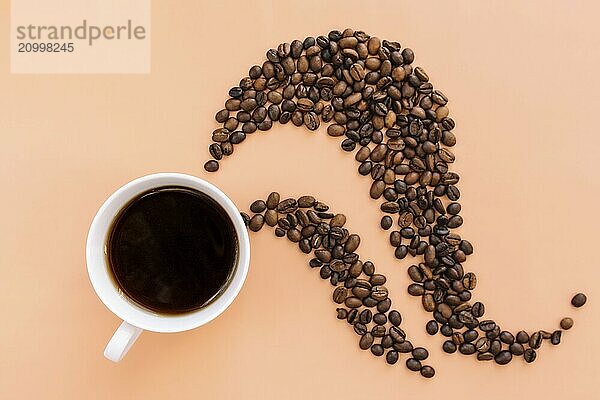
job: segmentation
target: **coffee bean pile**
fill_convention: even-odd
[[[361,31],[332,31],[327,35],[284,43],[266,53],[267,62],[250,68],[248,75],[229,91],[230,97],[215,118],[223,126],[214,131],[209,151],[213,159],[206,162],[204,168],[211,173],[219,169],[219,161],[233,153],[233,148],[255,132],[269,130],[275,122],[302,125],[314,132],[322,123],[328,123],[327,135],[342,138],[341,149],[355,153],[359,174],[371,177],[370,197],[382,200],[380,208],[384,215],[379,223],[383,230],[391,230],[389,241],[397,258],[419,257],[420,262],[407,268],[413,283],[407,288],[410,294],[421,298],[423,308],[434,316],[425,329],[432,335],[439,333],[447,338],[442,347],[445,352],[473,355],[480,361],[494,360],[501,365],[507,364],[515,356],[523,356],[526,362],[533,362],[544,339],[556,345],[560,343],[562,330],[508,333],[492,319],[484,319],[485,307],[483,303],[470,301],[477,282],[476,274],[463,270],[463,264],[473,252],[473,245],[454,231],[463,224],[458,184],[460,176],[449,168],[456,158],[450,148],[456,144],[455,123],[449,115],[448,98],[433,86],[424,68],[411,66],[415,57],[413,51],[395,42],[372,37]],[[276,233],[297,241],[304,252],[316,249],[298,228],[291,229],[277,225]],[[249,228],[257,231],[268,218],[273,227],[279,223],[272,211],[263,215],[255,215],[249,221]],[[574,306],[582,306],[586,297],[582,293],[572,300]],[[358,306],[360,297],[351,294],[349,304]],[[560,326],[572,326],[565,318]],[[315,208],[314,213],[328,213]],[[418,368],[412,360],[409,367]],[[253,203],[255,211],[262,208]],[[374,353],[382,352],[378,346]]]
[[[332,296],[334,302],[343,306],[337,308],[337,318],[348,322],[359,336],[359,347],[363,350],[370,350],[372,354],[379,357],[385,355],[385,359],[388,364],[396,364],[402,352],[412,355],[406,360],[406,367],[412,371],[420,371],[421,375],[427,378],[433,377],[436,371],[430,366],[422,363],[430,355],[424,347],[416,347],[406,338],[406,334],[401,327],[402,317],[399,311],[391,309],[392,303],[385,285],[387,280],[385,276],[376,273],[374,264],[370,261],[361,261],[356,251],[361,243],[359,235],[350,233],[344,226],[346,222],[346,215],[329,212],[329,207],[311,196],[303,196],[297,199],[291,198],[281,200],[278,192],[272,192],[266,200],[255,200],[249,208],[253,215],[242,214],[250,230],[255,232],[267,225],[275,228],[274,232],[277,237],[287,237],[291,242],[297,243],[301,252],[315,256],[309,262],[310,267],[319,269],[319,274],[322,279],[327,279],[335,287]]]

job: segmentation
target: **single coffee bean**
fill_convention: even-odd
[[[353,309],[349,311],[348,312],[347,321],[350,325],[351,324],[356,320],[358,314],[358,310],[354,309]]]
[[[442,347],[444,352],[452,354],[450,353],[452,353],[456,352],[457,348],[457,346],[452,341],[448,340],[444,342]]]
[[[422,296],[422,303],[423,307],[426,311],[430,312],[434,311],[435,307],[435,303],[432,295],[428,293]]]
[[[415,359],[421,361],[427,359],[429,355],[428,351],[424,348],[420,347],[417,347],[413,349],[412,354]]]
[[[481,353],[486,352],[490,349],[491,342],[488,338],[482,337],[483,338],[479,338],[475,344],[476,350]]]
[[[378,356],[378,357],[383,355],[384,353],[384,347],[379,344],[373,344],[370,349],[373,355]]]
[[[523,354],[525,350],[522,344],[518,343],[514,343],[509,346],[509,350],[511,353],[512,354],[518,356],[523,355]]]
[[[420,371],[420,370],[422,366],[420,361],[414,358],[409,358],[408,360],[407,358],[406,364],[407,368],[412,371]]]
[[[391,326],[389,330],[389,335],[395,343],[401,343],[405,341],[406,337],[406,336],[405,332],[401,329],[395,326]]]
[[[378,325],[376,325],[372,328],[371,333],[376,337],[381,337],[385,336],[386,332],[386,328],[384,326]]]
[[[494,359],[494,354],[493,354],[490,352],[485,352],[481,353],[478,353],[477,356],[477,360],[480,361],[489,361]]]
[[[490,320],[484,320],[479,323],[479,327],[482,331],[487,332],[494,330],[495,327],[496,329],[496,325],[494,321]]]
[[[516,342],[521,344],[528,343],[529,341],[529,335],[524,331],[519,331],[516,336]]]
[[[434,335],[437,333],[439,329],[438,324],[435,320],[430,320],[426,325],[426,332],[430,335]]]
[[[266,208],[266,203],[262,200],[255,200],[250,206],[250,210],[255,213],[259,213],[263,212]]]
[[[286,235],[286,231],[283,229],[279,227],[276,227],[275,230],[275,235],[278,237],[282,237]]]
[[[338,308],[336,309],[337,313],[337,318],[340,319],[346,319],[348,314],[348,312],[346,309],[342,308]]]
[[[557,330],[553,332],[551,336],[551,342],[553,345],[557,345],[560,344],[562,332],[563,331]]]
[[[461,343],[459,347],[459,352],[466,355],[474,354],[476,351],[475,345],[474,345],[471,343]]]
[[[535,361],[536,357],[536,353],[534,349],[528,348],[530,349],[526,349],[524,353],[524,360],[528,363]]]
[[[218,161],[214,160],[209,160],[211,161],[207,161],[204,166],[204,169],[209,172],[214,172],[218,170],[219,169],[219,165]]]
[[[344,302],[348,296],[348,291],[346,288],[342,287],[338,287],[334,290],[333,295],[333,299],[335,303],[340,304]]]
[[[435,375],[435,371],[433,367],[426,365],[424,366],[422,366],[422,368],[420,370],[421,375],[426,378],[431,378]]]
[[[271,192],[273,193],[270,193],[267,199],[266,204],[267,208],[271,210],[276,208],[279,203],[280,199],[280,195],[276,192]]]
[[[395,326],[399,326],[401,324],[402,320],[401,314],[397,311],[395,310],[389,311],[388,318],[391,324]]]
[[[398,352],[394,350],[390,350],[386,355],[386,362],[391,365],[395,364],[398,360],[399,356]]]
[[[355,323],[354,326],[354,331],[359,335],[363,335],[367,333],[367,327],[363,324],[359,323]]]
[[[390,229],[393,223],[393,221],[391,217],[386,215],[387,216],[382,217],[380,224],[381,228],[385,230]]]
[[[505,350],[497,354],[494,359],[497,364],[502,365],[508,364],[512,359],[512,355],[509,351]]]
[[[291,198],[281,201],[277,206],[277,211],[283,213],[290,213],[295,211],[298,207],[296,199]]]
[[[571,303],[573,306],[578,308],[583,306],[586,303],[587,299],[586,295],[582,293],[578,293],[572,298]]]
[[[391,305],[391,300],[388,298],[385,299],[377,303],[377,310],[382,313],[386,312],[390,309]]]
[[[377,314],[373,315],[373,322],[378,325],[385,325],[387,322],[387,318],[385,314],[381,313],[375,313]]]
[[[360,243],[360,238],[359,236],[355,234],[350,234],[344,246],[344,251],[348,253],[351,253],[355,251],[358,247]],[[340,215],[342,214],[337,214]]]
[[[372,345],[374,341],[374,337],[373,336],[370,332],[365,332],[367,333],[363,334],[359,342],[359,345],[360,349],[365,350],[369,349]]]
[[[543,338],[541,333],[539,332],[535,332],[530,336],[529,345],[532,349],[537,349],[541,346]]]
[[[485,307],[481,302],[477,302],[473,304],[471,308],[471,312],[474,317],[478,318],[483,316],[485,312]]]
[[[314,197],[312,196],[302,196],[297,200],[298,206],[298,207],[303,208],[307,208],[312,207],[315,203],[316,202]]]
[[[573,319],[569,318],[570,317],[565,317],[560,321],[560,325],[562,329],[566,330],[570,329],[573,325],[574,324]]]
[[[264,222],[264,216],[260,214],[255,214],[250,220],[248,225],[251,231],[256,232],[260,230],[263,226]]]
[[[345,300],[345,305],[349,308],[357,308],[362,306],[362,302],[359,298],[355,297],[347,297]]]
[[[514,343],[515,339],[513,335],[510,332],[506,331],[502,331],[500,334],[500,339],[502,342],[510,345],[510,344]]]
[[[359,321],[364,324],[367,324],[371,322],[372,318],[372,313],[370,310],[366,309],[359,314]]]

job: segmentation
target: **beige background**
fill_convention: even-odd
[[[600,181],[597,174],[599,135],[596,119],[600,102],[598,6],[593,2],[435,2],[397,1],[382,2],[328,1],[199,2],[187,1],[152,3],[152,73],[148,75],[9,75],[8,28],[0,42],[0,180],[1,184],[0,281],[2,324],[0,331],[0,399],[45,398],[250,399],[410,398],[419,394],[465,393],[461,398],[593,398],[599,376],[598,243]],[[442,337],[428,337],[423,329],[429,315],[406,293],[408,260],[397,262],[379,225],[379,208],[368,196],[369,179],[358,176],[354,159],[340,150],[337,140],[327,137],[323,127],[315,134],[289,125],[253,135],[212,176],[202,172],[216,112],[222,105],[227,92],[268,49],[282,42],[350,26],[415,48],[417,65],[424,65],[436,87],[448,94],[458,136],[456,171],[460,171],[464,224],[460,234],[474,242],[476,252],[464,266],[478,274],[479,284],[474,297],[486,303],[488,314],[509,329],[554,329],[562,316],[574,316],[575,324],[557,348],[545,345],[533,366],[518,360],[507,367],[477,363],[473,358],[441,353]],[[336,320],[330,287],[306,266],[307,257],[268,230],[252,235],[252,268],[240,296],[223,316],[199,330],[177,334],[144,333],[125,361],[116,366],[102,358],[102,349],[119,322],[96,298],[85,274],[84,239],[95,209],[116,188],[139,175],[161,171],[194,173],[220,186],[241,207],[274,189],[290,195],[312,193],[349,216],[348,226],[364,237],[359,252],[389,276],[392,298],[405,317],[404,327],[415,343],[428,347],[437,375],[428,381],[398,365],[394,368],[358,349],[356,336],[346,324]],[[589,295],[588,305],[576,311],[568,302],[573,293],[581,290]],[[9,18],[8,0],[1,0],[0,19],[4,28]]]

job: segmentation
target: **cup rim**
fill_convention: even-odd
[[[249,267],[250,247],[248,234],[243,220],[238,209],[225,193],[212,184],[200,178],[188,174],[164,172],[142,176],[127,183],[115,191],[105,200],[96,213],[89,228],[86,243],[86,260],[88,276],[97,295],[107,308],[121,319],[144,330],[159,332],[178,332],[193,329],[209,322],[225,311],[237,296],[246,278]],[[234,226],[238,242],[238,258],[236,268],[227,288],[213,301],[205,307],[186,313],[169,315],[156,313],[139,305],[124,295],[116,285],[110,274],[106,256],[106,240],[110,226],[118,212],[134,197],[148,190],[169,185],[183,186],[200,191],[213,199],[226,211]]]

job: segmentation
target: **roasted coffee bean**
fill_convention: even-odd
[[[487,338],[481,337],[483,338],[479,338],[475,344],[476,350],[481,353],[486,352],[490,349],[491,343],[491,341]]]
[[[432,378],[435,374],[435,370],[433,367],[426,365],[420,369],[420,373],[423,377],[428,378]]]
[[[425,291],[424,287],[422,285],[414,283],[408,286],[408,293],[413,296],[420,296],[424,295]]]
[[[249,222],[249,227],[251,231],[256,232],[260,230],[263,226],[264,222],[264,218],[262,214],[257,214],[252,217]]]
[[[536,349],[540,348],[541,345],[543,340],[542,334],[539,332],[534,332],[530,337],[529,341],[529,345],[532,349]]]
[[[474,354],[476,351],[475,345],[474,345],[471,343],[463,343],[459,345],[459,353],[467,355]]]
[[[428,293],[422,296],[422,303],[423,307],[426,311],[431,312],[435,309],[435,303],[432,295]]]
[[[395,343],[401,343],[405,341],[406,336],[405,332],[401,329],[395,326],[393,326],[389,328],[389,335]]]
[[[372,328],[371,333],[376,337],[381,337],[385,336],[386,330],[387,329],[383,326],[379,325],[376,325]]]
[[[509,346],[509,350],[511,353],[512,354],[518,356],[523,355],[523,354],[525,350],[522,344],[518,343],[514,343]]]
[[[510,351],[504,350],[497,354],[494,359],[497,364],[502,365],[508,364],[512,359],[512,355]]]
[[[392,311],[390,311],[388,315],[388,318],[391,324],[395,326],[399,326],[401,324],[402,320],[401,314],[398,311],[394,310]]]
[[[573,319],[572,319],[568,317],[564,317],[560,322],[560,327],[565,330],[569,330],[573,325]]]
[[[373,355],[378,356],[378,357],[383,355],[384,353],[384,347],[379,344],[373,344],[370,349]]]
[[[378,325],[385,325],[387,322],[387,318],[385,314],[381,313],[376,313],[378,314],[373,315],[373,322]]]
[[[434,320],[430,320],[426,325],[426,329],[427,333],[431,335],[435,335],[438,331],[439,330],[438,325],[438,323]]]
[[[262,200],[257,200],[250,205],[250,210],[255,213],[259,213],[263,212],[266,208],[266,203]]]
[[[393,347],[394,341],[390,335],[388,334],[381,339],[381,345],[386,349]]]
[[[529,341],[529,335],[524,331],[519,331],[516,336],[516,342],[521,344],[528,343]]]
[[[363,324],[359,323],[355,323],[354,326],[354,331],[359,335],[363,335],[367,333],[367,327]]]
[[[370,310],[366,309],[359,314],[359,321],[364,324],[367,324],[371,322],[372,320],[372,313]]]
[[[214,160],[209,160],[211,161],[207,161],[204,166],[204,169],[209,172],[214,172],[218,170],[219,169],[219,165],[218,161]]]
[[[475,330],[469,329],[463,333],[463,337],[466,343],[467,342],[472,342],[476,340],[478,336],[478,332]]]
[[[449,340],[444,342],[442,347],[445,353],[452,353],[456,352],[457,348],[453,341],[452,341]]]
[[[365,332],[367,333],[363,334],[359,342],[359,345],[360,349],[365,350],[369,349],[372,345],[374,341],[374,337],[373,336],[370,332]]]
[[[536,357],[536,353],[534,349],[528,348],[530,349],[526,349],[523,356],[524,356],[524,360],[528,363],[535,361]]]
[[[412,371],[420,371],[420,370],[422,366],[420,361],[415,359],[416,358],[409,358],[408,360],[407,358],[406,364],[407,368]]]
[[[382,217],[380,224],[381,228],[385,230],[386,230],[392,227],[393,221],[391,217],[386,215],[387,216]]]
[[[560,343],[561,339],[562,331],[558,330],[557,330],[553,332],[551,336],[551,342],[553,345],[557,345]]]
[[[578,308],[582,306],[586,303],[587,299],[586,295],[582,293],[578,293],[571,299],[571,303],[573,306]]]
[[[281,201],[277,206],[277,211],[283,213],[290,213],[295,211],[298,207],[296,199],[291,198]]]
[[[412,350],[413,359],[414,358],[420,361],[427,359],[429,355],[428,351],[424,348],[420,347],[417,347]]]
[[[391,301],[388,297],[387,299],[381,301],[377,303],[377,309],[378,311],[383,313],[388,311],[390,309],[391,305]]]
[[[398,360],[399,356],[398,352],[394,350],[390,350],[386,355],[386,362],[391,365],[395,364]]]
[[[510,344],[514,343],[515,339],[513,335],[510,332],[506,331],[502,331],[500,334],[500,339],[502,342],[510,345]]]
[[[484,320],[479,323],[479,327],[482,331],[487,332],[494,330],[495,327],[496,329],[496,325],[494,321],[490,320]]]
[[[485,307],[481,302],[477,302],[473,304],[471,308],[471,312],[474,317],[478,318],[483,316],[485,312]]]
[[[348,238],[344,246],[344,251],[345,251],[349,253],[354,252],[358,247],[360,243],[360,238],[359,236],[355,234],[351,234]]]
[[[282,237],[286,235],[286,231],[283,229],[279,227],[276,227],[275,230],[275,235],[278,237]]]
[[[355,320],[358,314],[358,311],[355,309],[351,309],[353,310],[348,311],[347,322],[350,324],[352,324]]]
[[[336,309],[337,313],[337,318],[340,319],[346,319],[348,315],[348,311],[346,309],[342,308],[338,308]]]
[[[334,290],[333,294],[333,298],[334,302],[339,304],[343,303],[348,296],[348,291],[346,288],[342,287],[338,287]]]
[[[362,306],[362,301],[357,297],[349,297],[345,299],[345,305],[349,308],[358,308]]]

